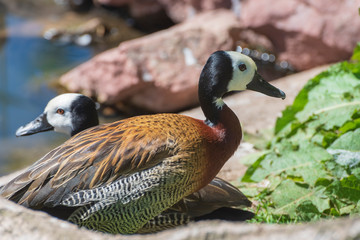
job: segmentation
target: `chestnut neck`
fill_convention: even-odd
[[[239,120],[233,111],[222,101],[222,97],[226,91],[226,86],[219,86],[215,89],[213,83],[215,82],[219,83],[220,81],[216,79],[216,74],[209,82],[208,79],[200,79],[199,88],[199,99],[202,110],[206,118],[205,123],[207,125],[216,133],[220,133],[215,142],[217,142],[217,146],[213,146],[219,150],[223,156],[219,157],[225,161],[222,164],[226,162],[232,155],[237,148],[240,143],[242,137],[242,133],[240,124]],[[203,77],[204,75],[200,76]]]
[[[242,136],[242,131],[241,127],[240,122],[235,113],[225,104],[217,111],[216,115],[216,124],[209,120],[205,123],[220,135],[218,137],[216,150],[219,151],[219,158],[217,161],[221,162],[220,158],[223,159],[224,163],[231,157],[238,147],[240,143]]]
[[[207,151],[207,165],[206,174],[203,183],[203,187],[210,182],[218,173],[226,162],[234,153],[237,149],[240,143],[242,137],[242,133],[241,126],[239,120],[233,111],[225,104],[221,108],[217,108],[216,112],[211,112],[213,118],[211,122],[208,114],[205,124],[209,127],[208,129],[210,138],[208,142]]]

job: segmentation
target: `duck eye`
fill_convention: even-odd
[[[247,68],[245,64],[243,63],[238,66],[238,67],[240,71],[245,71]]]
[[[61,115],[65,114],[64,113],[64,110],[60,108],[58,109],[57,109],[56,113],[60,114]]]

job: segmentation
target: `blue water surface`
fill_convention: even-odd
[[[3,162],[8,161],[7,157],[14,148],[22,145],[37,144],[48,141],[50,137],[46,134],[40,134],[29,137],[20,138],[16,138],[14,134],[17,128],[32,120],[41,113],[49,100],[57,94],[54,90],[49,87],[49,83],[59,78],[64,73],[83,62],[91,58],[94,54],[93,49],[71,45],[61,45],[45,40],[41,37],[41,33],[37,34],[29,34],[29,36],[16,32],[17,27],[25,24],[29,19],[6,13],[6,14],[0,17],[0,32],[4,27],[13,29],[5,38],[0,36],[0,167]]]

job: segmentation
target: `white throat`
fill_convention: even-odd
[[[225,104],[222,98],[214,98],[214,101],[213,101],[218,109],[222,109]]]

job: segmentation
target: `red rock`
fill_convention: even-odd
[[[123,6],[128,4],[134,0],[92,0],[96,3],[104,5],[115,6]]]
[[[311,1],[309,0],[292,0],[294,1],[282,0],[273,1],[261,0],[254,1],[248,0],[240,1],[228,0],[134,0],[97,0],[100,1],[116,1],[121,2],[128,1],[130,10],[137,19],[143,16],[152,16],[151,18],[145,17],[145,20],[152,19],[163,9],[174,22],[181,22],[190,19],[200,13],[220,8],[231,9],[241,17],[241,23],[244,28],[253,30],[259,34],[264,35],[270,39],[274,46],[273,53],[278,56],[278,59],[290,62],[296,70],[304,70],[317,66],[343,60],[349,58],[356,43],[360,38],[360,23],[358,13],[358,7],[360,4],[360,0],[334,0],[330,2],[326,0]]]
[[[232,1],[230,0],[173,0],[158,0],[163,6],[171,19],[175,22],[182,22],[193,17],[197,14],[217,9],[232,9]]]
[[[164,9],[172,20],[177,23],[182,22],[188,19],[193,17],[197,14],[204,12],[211,11],[217,9],[230,9],[235,8],[240,4],[236,4],[233,7],[233,2],[235,3],[238,1],[226,0],[93,0],[96,2],[104,5],[117,6],[121,6],[128,5],[132,16],[136,18],[138,17],[142,17],[153,14],[156,10],[157,12],[161,9]]]
[[[159,13],[164,10],[164,8],[162,4],[157,0],[92,0],[97,4],[106,5],[115,7],[119,7],[128,6],[131,17],[135,19],[142,18],[148,18],[147,21],[149,22],[153,22],[156,17],[157,14],[161,14]],[[151,21],[148,20],[151,19]]]
[[[152,22],[155,15],[162,11],[163,10],[163,6],[157,1],[159,0],[134,0],[129,3],[129,5],[130,13],[132,17],[137,18],[149,17],[149,16],[153,17],[147,19],[148,22]],[[148,20],[151,19],[151,21]]]
[[[309,1],[311,0],[279,0],[275,1],[259,0],[255,1],[247,0],[242,2],[241,19],[243,26],[266,36],[272,41],[275,47],[275,51],[281,60],[287,60],[298,70],[308,69],[323,64],[335,62],[349,58],[356,43],[360,38],[360,23],[358,14],[359,0],[334,0],[330,2],[325,0]]]
[[[132,106],[155,112],[167,112],[180,110],[186,107],[197,104],[197,84],[201,69],[210,54],[219,49],[227,50],[235,48],[238,28],[239,23],[233,13],[227,10],[216,10],[218,11],[201,14],[188,21],[166,30],[120,44],[119,47],[100,54],[61,77],[60,83],[73,92],[80,92],[97,97],[99,103],[115,104],[119,102],[124,102]]]

